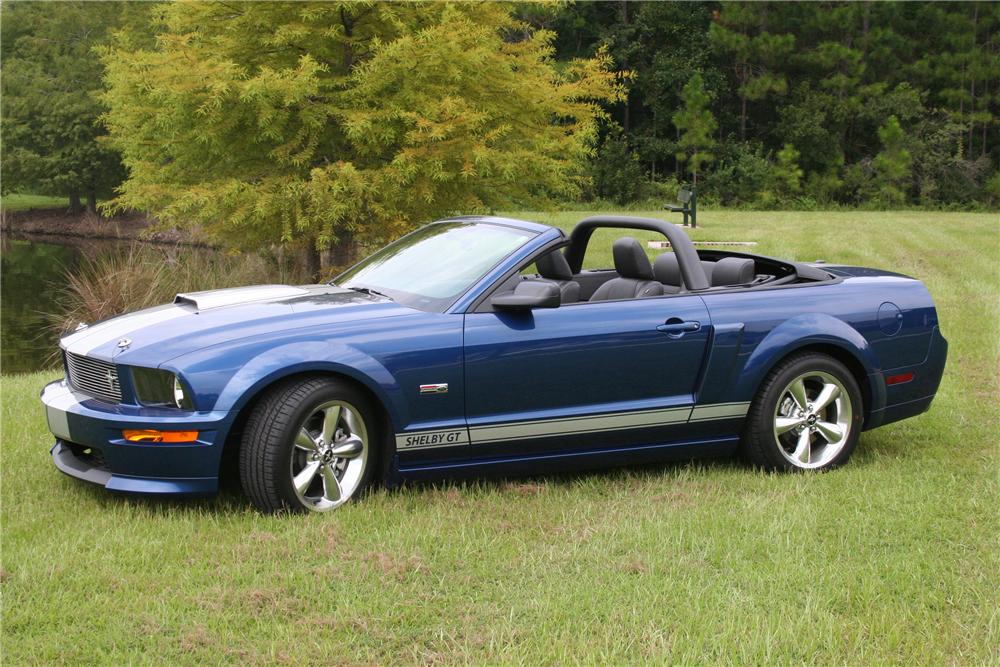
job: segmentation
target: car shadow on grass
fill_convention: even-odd
[[[663,462],[625,465],[616,467],[594,468],[534,474],[512,475],[447,476],[437,480],[404,482],[400,489],[446,489],[458,487],[474,489],[485,492],[492,491],[502,491],[529,485],[545,485],[560,489],[597,483],[610,486],[661,481],[668,482],[681,475],[696,476],[713,471],[751,471],[738,458],[692,458]]]
[[[786,476],[786,473],[767,473],[751,466],[737,456],[726,457],[680,459],[674,461],[523,475],[447,475],[429,481],[406,481],[391,488],[376,486],[374,490],[389,499],[396,498],[406,502],[424,496],[467,494],[468,499],[498,494],[533,495],[553,491],[563,494],[575,487],[602,486],[613,491],[647,487],[652,484],[663,483],[665,490],[678,481],[718,480],[719,476],[760,475]],[[116,493],[81,482],[78,488],[103,508],[133,508],[159,516],[196,514],[243,515],[255,512],[241,490],[238,479],[224,477],[217,495],[198,497],[177,497]],[[881,456],[895,456],[901,449],[889,438],[863,439],[856,454],[848,465],[853,468],[874,466]]]
[[[214,495],[198,496],[164,496],[116,492],[94,485],[74,479],[65,479],[64,483],[72,486],[74,491],[83,495],[103,509],[126,510],[134,510],[158,516],[200,514],[225,514],[230,515],[243,514],[253,510],[250,504],[238,489],[224,488]]]

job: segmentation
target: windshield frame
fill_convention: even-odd
[[[501,220],[477,218],[452,218],[432,222],[392,241],[343,271],[327,283],[341,288],[364,290],[381,297],[389,299],[402,305],[427,312],[447,312],[480,284],[488,276],[501,266],[533,244],[542,233],[517,224],[507,224]],[[437,225],[502,227],[510,229],[522,236],[524,240],[482,271],[456,294],[440,298],[435,298],[376,285],[369,285],[363,282],[352,282],[344,285],[345,277],[357,271],[376,257],[396,245],[405,245],[406,240],[413,235],[424,233],[430,228]]]

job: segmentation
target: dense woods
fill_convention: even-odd
[[[681,183],[696,183],[701,203],[758,208],[892,207],[981,208],[1000,204],[1000,3],[617,2],[559,4],[217,3],[5,3],[2,8],[3,190],[71,196],[73,203],[116,195],[109,208],[141,208],[177,222],[192,219],[248,244],[306,239],[320,246],[361,233],[368,222],[382,235],[434,214],[603,198],[618,203],[671,199]]]
[[[634,72],[627,102],[611,109],[621,132],[607,132],[596,161],[615,160],[638,176],[631,192],[610,189],[597,182],[597,195],[623,201],[641,196],[648,181],[691,180],[691,165],[677,158],[685,153],[685,131],[676,122],[677,111],[685,107],[685,86],[700,75],[710,102],[701,124],[714,126],[713,159],[703,164],[702,193],[721,203],[731,205],[945,205],[962,207],[1000,199],[998,106],[1000,102],[1000,3],[791,2],[787,3],[575,3],[552,15],[538,17],[557,33],[558,57],[576,56],[606,45],[617,67]],[[626,142],[626,152],[615,143]]]

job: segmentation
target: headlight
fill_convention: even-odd
[[[173,407],[184,409],[193,409],[193,402],[177,376],[169,371],[136,367],[131,370],[136,393],[139,400],[144,406]]]

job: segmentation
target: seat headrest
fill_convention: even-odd
[[[755,277],[755,263],[751,258],[727,257],[716,261],[711,278],[712,286],[719,286],[745,284],[753,281]]]
[[[640,243],[632,237],[623,237],[614,241],[613,248],[614,268],[621,277],[634,279],[649,280],[653,279],[653,273],[651,264]]]
[[[561,250],[555,250],[537,258],[535,262],[539,275],[545,278],[556,280],[573,280],[573,275],[571,269]]]
[[[663,284],[678,286],[682,284],[680,269],[676,254],[672,252],[666,252],[655,258],[653,265],[653,272],[655,280]]]

